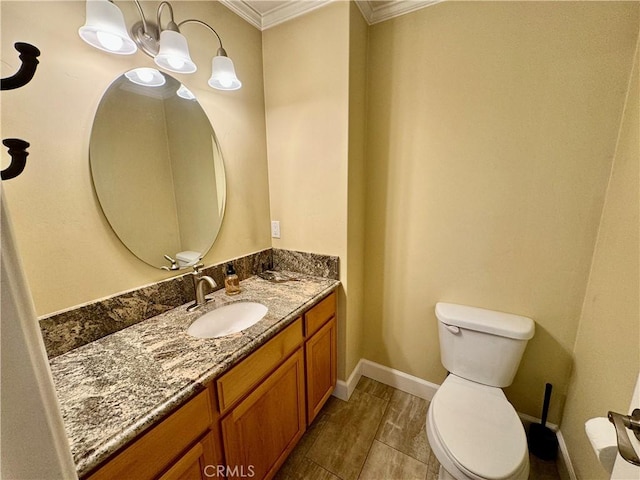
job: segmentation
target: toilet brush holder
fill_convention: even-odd
[[[545,392],[544,399],[541,422],[540,424],[534,423],[530,425],[528,440],[529,449],[532,454],[543,460],[555,460],[557,456],[558,444],[557,436],[550,428],[546,427],[546,422],[551,394],[552,386],[549,382],[545,387]]]

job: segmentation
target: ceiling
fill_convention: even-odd
[[[334,0],[219,0],[226,6],[240,16],[261,30],[264,30],[316,9]],[[365,19],[370,25],[432,5],[444,0],[353,0],[357,4]]]

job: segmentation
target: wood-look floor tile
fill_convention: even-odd
[[[380,398],[357,389],[348,402],[338,401],[332,402],[324,412],[326,413],[325,422],[314,443],[305,456],[322,467],[338,476],[344,480],[356,480],[361,470],[388,402]]]
[[[374,479],[378,480],[419,478],[427,480],[437,480],[440,464],[429,446],[424,427],[428,402],[367,379],[360,382],[348,403],[331,396],[316,419],[309,428],[276,476],[276,480],[339,480]],[[530,480],[559,480],[556,463],[539,461],[531,456]]]
[[[559,478],[559,473],[557,467],[557,463],[554,461],[548,461],[542,460],[531,454],[529,455],[530,463],[530,478],[537,480],[555,480]]]
[[[370,394],[384,399],[389,400],[395,390],[394,388],[364,376],[362,376],[357,385],[356,389],[366,392]]]
[[[282,467],[277,473],[273,480],[340,480],[338,477],[318,465],[314,462],[300,454],[295,461],[291,462],[292,458],[291,455]]]
[[[386,412],[376,434],[376,439],[426,464],[429,458],[430,450],[426,433],[426,416],[429,403],[423,399],[398,390],[394,390]]]
[[[376,440],[374,441],[359,478],[359,480],[400,479],[404,480],[425,479],[427,472],[427,465],[403,453]]]
[[[324,427],[324,426],[329,415],[328,410],[321,410],[311,424],[307,428],[305,433],[296,446],[296,450],[298,450],[305,455],[311,447]]]
[[[427,473],[426,480],[438,480],[439,474],[440,464],[432,450],[430,451],[428,460],[427,465]]]
[[[306,458],[306,454],[317,438],[324,425],[327,414],[326,412],[332,401],[339,402],[341,401],[332,397],[318,414],[312,423],[308,426],[306,431],[279,471],[275,478],[279,480],[288,480],[302,478],[316,478],[314,477],[304,477],[315,469],[313,466],[307,465],[311,461]],[[324,475],[322,471],[318,474]]]

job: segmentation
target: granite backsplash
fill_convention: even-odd
[[[53,358],[81,346],[194,300],[194,292],[191,273],[187,273],[153,284],[40,318],[40,326],[48,357]],[[204,274],[212,277],[218,285],[216,290],[224,288],[224,272],[226,263],[232,263],[241,281],[267,270],[283,270],[297,272],[324,278],[339,280],[339,257],[326,255],[277,249],[267,249],[262,251],[210,266],[202,270]]]

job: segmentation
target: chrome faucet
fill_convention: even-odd
[[[195,294],[195,302],[187,307],[187,311],[193,311],[210,301],[205,296],[204,289],[205,283],[209,285],[213,291],[217,285],[212,277],[201,274],[200,270],[203,266],[203,264],[197,264],[193,266],[194,271],[192,277]]]

